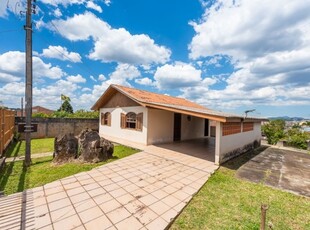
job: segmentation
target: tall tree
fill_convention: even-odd
[[[64,101],[61,106],[59,110],[62,111],[64,111],[71,114],[73,113],[73,108],[68,100],[64,100]]]

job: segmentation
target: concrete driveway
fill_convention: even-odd
[[[238,177],[252,181],[257,183],[261,183],[298,194],[310,197],[310,154],[284,149],[280,149],[275,147],[269,147],[246,163],[238,169],[237,174]]]
[[[197,192],[218,167],[213,163],[200,158],[153,146],[133,155],[102,166],[87,172],[80,173],[27,191],[6,197],[0,198],[0,229],[128,229],[165,229]]]

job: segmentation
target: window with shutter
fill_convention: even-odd
[[[143,113],[139,113],[138,115],[137,113],[137,121],[136,128],[138,131],[142,131],[143,125]]]
[[[122,129],[125,128],[126,128],[126,115],[122,113],[121,114],[121,123],[120,121],[121,124],[120,125]]]
[[[108,112],[104,114],[104,125],[111,126],[111,114],[112,113]]]

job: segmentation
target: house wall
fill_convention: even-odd
[[[171,142],[173,141],[174,117],[174,113],[172,112],[162,110],[154,109],[148,109],[148,127],[147,144],[156,144],[160,143]]]
[[[107,108],[101,108],[100,111],[100,117],[102,112],[103,113],[110,112],[111,114],[111,126],[104,126],[99,123],[99,134],[104,135],[106,135],[119,138],[121,139],[125,139],[130,141],[139,143],[147,145],[147,122],[148,112],[146,108],[141,106],[131,106],[129,107]],[[142,112],[143,114],[143,126],[142,131],[139,131],[131,129],[122,129],[120,125],[121,119],[121,113],[125,113],[126,114],[130,112],[133,112],[137,114]],[[101,116],[100,119],[101,121]]]
[[[189,121],[188,118],[188,116],[183,114],[182,113],[181,126],[181,140],[186,140],[200,138],[204,137],[204,129],[205,123],[204,119],[192,116],[189,117],[191,117]]]
[[[216,131],[217,140],[216,141],[216,163],[223,163],[228,160],[249,150],[257,147],[260,145],[261,135],[261,124],[257,122],[258,123],[254,123],[254,127],[253,131],[243,132],[235,134],[224,136],[222,136],[222,124],[224,123],[217,122]]]

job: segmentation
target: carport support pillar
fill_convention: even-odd
[[[218,165],[220,164],[220,151],[222,131],[222,123],[217,121],[216,123],[216,127],[215,144],[215,164]]]

